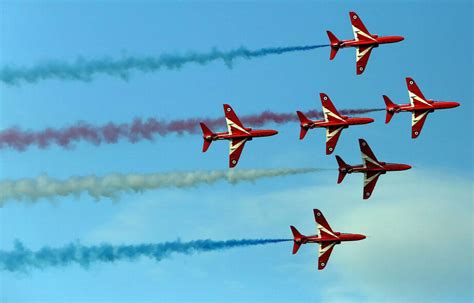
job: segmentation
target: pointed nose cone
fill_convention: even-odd
[[[397,36],[393,37],[396,38],[394,40],[395,42],[399,42],[404,40],[404,37],[402,36]]]
[[[412,168],[412,166],[406,164],[402,164],[401,166],[402,170],[407,170]]]
[[[373,118],[365,118],[365,123],[367,124],[371,123],[375,121]]]
[[[357,241],[362,240],[366,238],[366,236],[361,234],[354,234],[354,239]]]
[[[274,130],[270,130],[269,132],[271,137],[272,136],[278,134],[278,131]]]
[[[456,102],[451,102],[452,107],[454,108],[460,106],[460,103]]]

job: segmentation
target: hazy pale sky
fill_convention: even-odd
[[[303,234],[316,234],[312,208],[319,208],[336,231],[367,234],[367,240],[337,245],[325,270],[317,271],[317,245],[306,245],[293,257],[290,242],[191,255],[175,255],[160,262],[149,260],[94,265],[86,269],[76,265],[19,273],[0,272],[0,300],[7,302],[55,301],[166,302],[192,301],[367,302],[471,301],[473,297],[473,205],[472,201],[473,75],[472,1],[352,1],[341,4],[324,1],[235,2],[85,1],[1,1],[0,6],[0,66],[30,66],[51,60],[72,62],[78,58],[120,58],[124,55],[152,56],[218,49],[281,47],[327,43],[326,29],[343,39],[353,38],[348,12],[356,11],[372,34],[405,36],[403,42],[374,49],[364,75],[355,76],[355,50],[343,48],[332,62],[327,48],[247,60],[236,60],[230,69],[220,60],[204,66],[190,64],[178,70],[148,73],[134,72],[127,81],[106,75],[97,75],[91,82],[51,80],[15,85],[0,84],[0,127],[39,130],[49,127],[59,128],[83,120],[98,126],[111,121],[119,123],[131,122],[135,117],[164,119],[222,117],[222,103],[230,103],[239,115],[253,114],[268,110],[290,112],[320,108],[319,92],[327,93],[339,109],[383,107],[383,93],[397,103],[408,103],[405,76],[412,76],[428,99],[461,102],[458,108],[431,113],[418,140],[410,139],[411,116],[402,112],[385,126],[385,112],[365,114],[376,122],[344,130],[335,152],[351,165],[361,163],[357,139],[365,137],[380,161],[407,163],[413,166],[412,170],[382,175],[370,200],[362,201],[362,175],[350,175],[338,186],[335,156],[325,156],[325,131],[314,129],[300,142],[298,123],[267,126],[279,130],[278,136],[253,140],[247,144],[237,169],[264,169],[288,167],[311,167],[333,169],[306,175],[289,176],[233,185],[223,182],[186,189],[167,189],[125,194],[118,200],[95,199],[87,195],[62,197],[35,203],[9,201],[0,210],[0,250],[11,250],[16,238],[32,249],[61,246],[78,240],[83,244],[134,244],[196,239],[291,238],[289,225],[295,225]],[[71,176],[228,169],[228,143],[216,141],[204,155],[201,135],[171,135],[134,143],[126,141],[98,146],[82,142],[67,150],[54,145],[46,149],[32,148],[22,152],[0,149],[0,178],[13,180],[46,174],[61,179]],[[224,118],[216,131],[225,131]]]

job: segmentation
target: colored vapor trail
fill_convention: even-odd
[[[0,208],[9,200],[23,201],[21,200],[34,201],[43,198],[51,199],[60,196],[78,195],[85,193],[96,199],[105,198],[118,199],[121,194],[131,192],[142,192],[148,190],[164,188],[184,188],[195,187],[204,184],[212,184],[221,181],[225,181],[232,184],[243,182],[252,182],[262,178],[267,178],[317,172],[323,169],[309,168],[282,168],[280,169],[262,169],[240,170],[208,171],[178,172],[143,174],[121,174],[115,173],[99,177],[94,175],[84,176],[73,176],[63,180],[54,179],[46,175],[41,175],[35,178],[28,178],[16,180],[6,180],[0,181]]]
[[[185,65],[191,63],[202,65],[206,65],[217,60],[222,60],[230,69],[235,59],[250,59],[293,52],[308,51],[318,48],[329,46],[327,45],[309,45],[307,46],[275,47],[252,50],[242,47],[228,51],[222,51],[215,49],[205,53],[193,52],[189,52],[185,54],[163,54],[159,56],[128,56],[117,59],[106,57],[98,59],[87,59],[80,57],[75,62],[55,61],[49,61],[41,63],[31,67],[5,66],[0,69],[0,82],[10,85],[25,83],[35,83],[42,80],[52,79],[76,81],[91,81],[97,74],[103,74],[124,79],[128,79],[131,72],[136,71],[147,73],[155,72],[163,69],[172,70],[179,70]]]
[[[0,270],[14,272],[26,272],[33,269],[44,269],[50,267],[62,267],[70,265],[77,264],[82,267],[87,268],[96,263],[112,263],[120,261],[136,261],[143,257],[153,259],[157,262],[169,257],[173,254],[182,254],[189,255],[202,252],[217,251],[239,247],[244,247],[291,241],[287,239],[248,239],[217,241],[208,239],[185,242],[178,241],[153,244],[127,245],[118,245],[102,244],[94,246],[86,246],[76,243],[69,244],[60,248],[43,247],[37,251],[33,251],[27,248],[19,241],[15,242],[13,250],[9,251],[0,251]]]
[[[16,150],[23,151],[32,146],[36,146],[40,148],[46,148],[54,144],[66,148],[71,148],[73,143],[83,141],[91,143],[95,145],[106,144],[116,144],[121,138],[133,143],[145,140],[152,141],[157,135],[164,136],[171,134],[193,134],[200,133],[199,122],[205,122],[212,130],[225,129],[225,122],[224,118],[212,119],[194,118],[166,121],[153,118],[146,119],[136,118],[130,123],[121,123],[121,124],[110,122],[104,125],[99,126],[95,126],[85,122],[79,122],[67,127],[54,129],[55,128],[49,128],[37,131],[29,131],[14,127],[0,131],[0,149],[10,148]],[[281,124],[299,121],[295,113],[277,113],[270,111],[266,111],[259,114],[240,116],[243,123],[253,127],[258,127],[270,123],[274,123]],[[346,109],[339,112],[344,115],[356,115],[385,110],[383,109]],[[323,117],[322,111],[312,110],[307,112],[307,116],[314,119]]]

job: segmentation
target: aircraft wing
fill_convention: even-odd
[[[421,111],[416,111],[416,110],[412,112],[412,138],[417,138],[420,134],[423,126],[429,113],[429,110]]]
[[[366,40],[373,41],[375,40],[369,32],[358,15],[354,12],[350,12],[349,15],[350,15],[350,19],[352,26],[354,37],[354,39],[358,41],[361,40]]]
[[[327,238],[334,238],[334,240],[339,240],[339,239],[335,234],[331,228],[329,224],[320,210],[316,209],[313,210],[314,214],[315,220],[317,224],[317,228],[319,232],[319,236]]]
[[[369,59],[373,46],[371,45],[363,45],[365,46],[360,46],[356,47],[356,74],[360,75],[361,74],[363,73],[365,69]]]
[[[420,106],[426,107],[431,105],[432,101],[426,99],[414,80],[413,78],[407,77],[406,80],[407,88],[409,93],[410,103],[413,107]]]
[[[364,187],[363,191],[364,191],[363,195],[363,199],[369,199],[376,185],[378,179],[381,174],[381,172],[375,172],[369,171],[364,173]]]
[[[248,139],[246,138],[237,138],[230,141],[228,142],[230,143],[229,150],[229,167],[232,168],[236,166],[238,162],[245,145],[245,144]]]
[[[323,93],[320,93],[320,97],[323,111],[324,115],[325,121],[335,121],[344,122],[345,120],[337,110],[327,94]]]
[[[224,104],[224,112],[229,134],[242,135],[249,135],[249,133],[245,128],[239,119],[230,105],[226,104]]]
[[[364,167],[374,168],[381,167],[383,167],[382,166],[375,156],[367,142],[363,139],[359,139],[359,143]]]
[[[328,155],[332,153],[333,152],[335,148],[341,133],[342,133],[343,127],[339,127],[331,126],[326,128],[326,154]]]
[[[323,242],[319,244],[318,263],[318,270],[320,270],[324,269],[328,262],[332,251],[334,247],[336,244],[336,242]]]

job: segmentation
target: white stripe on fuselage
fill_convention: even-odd
[[[412,126],[414,126],[416,124],[426,116],[429,112],[430,111],[425,111],[421,113],[421,114],[417,116],[415,111],[413,112],[412,113]]]
[[[326,128],[327,132],[326,137],[326,142],[330,141],[333,137],[337,135],[343,128],[344,127],[340,127],[336,129],[332,132],[330,132],[329,128]]]
[[[358,34],[367,38],[373,41],[377,41],[371,35],[364,32],[357,28],[356,26],[352,25],[354,36],[356,41],[359,41]]]
[[[371,47],[366,48],[364,51],[360,52],[360,47],[357,47],[356,50],[356,62],[357,62],[365,56],[373,47],[374,46],[369,46]]]
[[[329,120],[328,118],[329,116],[339,120],[345,122],[345,119],[344,119],[338,115],[334,113],[325,107],[323,105],[323,112],[325,117],[325,121],[328,122]]]
[[[332,243],[323,248],[323,243],[320,243],[320,247],[318,255],[318,257],[321,257],[323,255],[336,244],[336,242],[332,242]]]
[[[233,141],[231,139],[230,143],[229,154],[230,155],[240,148],[248,139],[242,139],[244,140],[240,140],[237,144],[233,145]]]
[[[334,233],[330,231],[322,225],[318,223],[317,226],[318,231],[319,229],[319,234],[321,238],[321,231],[322,231],[332,236],[337,238],[337,237]]]
[[[415,106],[414,102],[415,100],[419,102],[429,106],[432,107],[432,105],[426,100],[425,100],[417,95],[411,91],[409,89],[409,95],[410,101],[412,106]]]
[[[225,117],[227,125],[229,134],[232,134],[232,127],[237,129],[247,134],[250,134],[247,130],[241,127],[237,124],[235,123],[231,120]]]
[[[364,161],[364,168],[366,168],[367,167],[366,162],[369,162],[373,164],[382,168],[383,166],[379,163],[365,154],[366,153],[361,152],[363,163]]]
[[[377,173],[371,177],[369,178],[367,178],[367,173],[364,173],[364,187],[366,186],[376,178],[381,175],[381,172]]]

